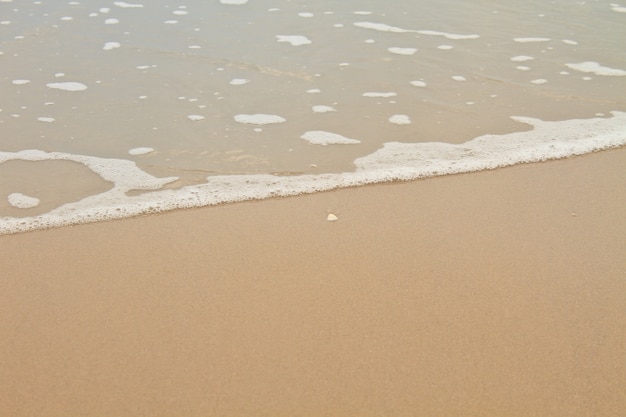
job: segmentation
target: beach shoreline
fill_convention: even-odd
[[[0,317],[0,416],[65,415],[262,415],[285,416],[393,415],[622,416],[626,411],[623,389],[626,384],[626,216],[626,148],[621,148],[573,158],[401,183],[372,185],[301,196],[231,204],[5,236],[0,236]],[[327,222],[329,212],[339,220]]]

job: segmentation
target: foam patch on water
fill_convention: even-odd
[[[325,113],[330,112],[334,112],[337,110],[333,107],[324,105],[316,105],[312,107],[312,110],[317,113]]]
[[[155,151],[153,150],[155,149],[148,147],[137,147],[139,148],[134,148],[129,150],[128,153],[129,155],[133,155],[134,156],[147,154]]]
[[[311,40],[304,36],[298,35],[276,35],[277,41],[280,42],[285,42],[289,43],[293,46],[299,46],[311,44],[312,42]]]
[[[367,92],[362,94],[364,97],[375,98],[387,98],[397,96],[397,93],[393,92]]]
[[[388,119],[390,123],[398,125],[407,125],[411,124],[411,121],[408,115],[393,115]]]
[[[391,47],[387,49],[389,52],[400,55],[412,55],[416,53],[418,49],[414,48],[409,48],[395,47]]]
[[[121,8],[142,8],[144,7],[143,4],[129,3],[121,1],[117,1],[112,4]]]
[[[351,172],[293,176],[273,175],[223,175],[207,177],[205,184],[187,186],[179,189],[160,189],[165,185],[174,181],[178,177],[156,178],[138,168],[134,162],[128,160],[99,158],[55,152],[49,153],[37,150],[14,152],[0,152],[0,164],[9,160],[41,161],[46,160],[68,160],[82,163],[104,179],[115,184],[111,190],[57,208],[47,213],[31,217],[0,217],[0,234],[4,234],[134,216],[171,210],[274,197],[282,197],[378,183],[487,170],[524,163],[538,162],[569,157],[626,145],[626,112],[613,111],[610,118],[577,119],[553,122],[526,117],[513,117],[514,121],[531,126],[533,130],[499,135],[484,135],[464,143],[454,144],[441,142],[415,143],[386,142],[377,152],[354,160],[356,170]],[[153,190],[141,194],[127,193],[134,190]]]
[[[30,80],[22,79],[15,79],[17,80],[12,80],[12,84],[17,85],[23,85],[27,84],[31,82]]]
[[[307,131],[300,137],[303,139],[313,144],[324,146],[338,144],[357,144],[361,141],[354,139],[348,138],[339,134],[325,131]]]
[[[250,80],[248,79],[234,78],[236,79],[232,79],[229,83],[231,85],[242,85],[246,84],[250,82]]]
[[[577,71],[588,73],[592,73],[597,75],[608,76],[626,76],[626,71],[624,70],[611,68],[603,66],[596,62],[586,61],[588,62],[574,63],[570,63],[566,64],[566,66]]]
[[[7,198],[10,205],[14,207],[24,209],[36,207],[40,204],[40,200],[34,197],[32,197],[19,193],[11,193]]]
[[[282,117],[277,115],[261,114],[240,114],[235,116],[234,117],[235,121],[246,124],[264,125],[269,124],[283,123],[287,120]]]
[[[77,82],[64,82],[60,83],[49,83],[45,85],[48,87],[54,89],[58,89],[71,92],[82,91],[86,90],[88,87],[84,84]]]
[[[542,42],[547,42],[551,40],[550,38],[538,37],[521,37],[517,38],[514,38],[514,41],[519,43],[523,43]]]
[[[220,0],[220,3],[226,5],[243,5],[247,3],[249,1],[247,0]]]
[[[122,45],[118,42],[106,42],[103,47],[103,50],[111,50],[122,47],[120,46]]]
[[[193,115],[188,115],[187,118],[192,121],[200,121],[205,119],[205,117],[200,115],[195,115],[195,114]]]
[[[467,35],[461,34],[457,34],[428,30],[419,30],[405,29],[381,23],[369,22],[355,22],[354,25],[358,27],[373,30],[384,32],[403,33],[416,33],[431,36],[442,36],[452,40],[471,39],[475,39],[479,37],[479,35],[473,34]]]
[[[55,120],[54,118],[50,117],[38,117],[37,120],[41,122],[50,123],[54,122]]]
[[[510,58],[511,61],[516,62],[523,62],[528,61],[536,59],[530,56],[520,55],[521,56],[517,56]]]
[[[413,80],[415,81],[411,81],[410,84],[416,87],[426,87],[426,82],[418,80]]]

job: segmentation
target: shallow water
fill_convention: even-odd
[[[626,30],[626,7],[606,1],[499,2],[469,1],[243,1],[229,5],[227,1],[63,2],[0,0],[0,220],[0,234],[208,204],[318,191],[346,186],[478,170],[569,156],[626,144],[626,57],[622,52]]]

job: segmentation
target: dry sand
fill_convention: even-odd
[[[399,184],[374,186],[292,198],[206,208],[126,220],[0,237],[0,416],[356,416],[625,416],[626,404],[626,148],[566,160]],[[325,221],[329,211],[339,215],[336,222]]]

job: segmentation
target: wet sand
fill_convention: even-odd
[[[205,208],[126,220],[0,237],[0,416],[259,416],[626,416],[626,148],[565,160],[399,184],[379,185],[306,196]],[[329,211],[340,217],[335,223],[325,221]]]

